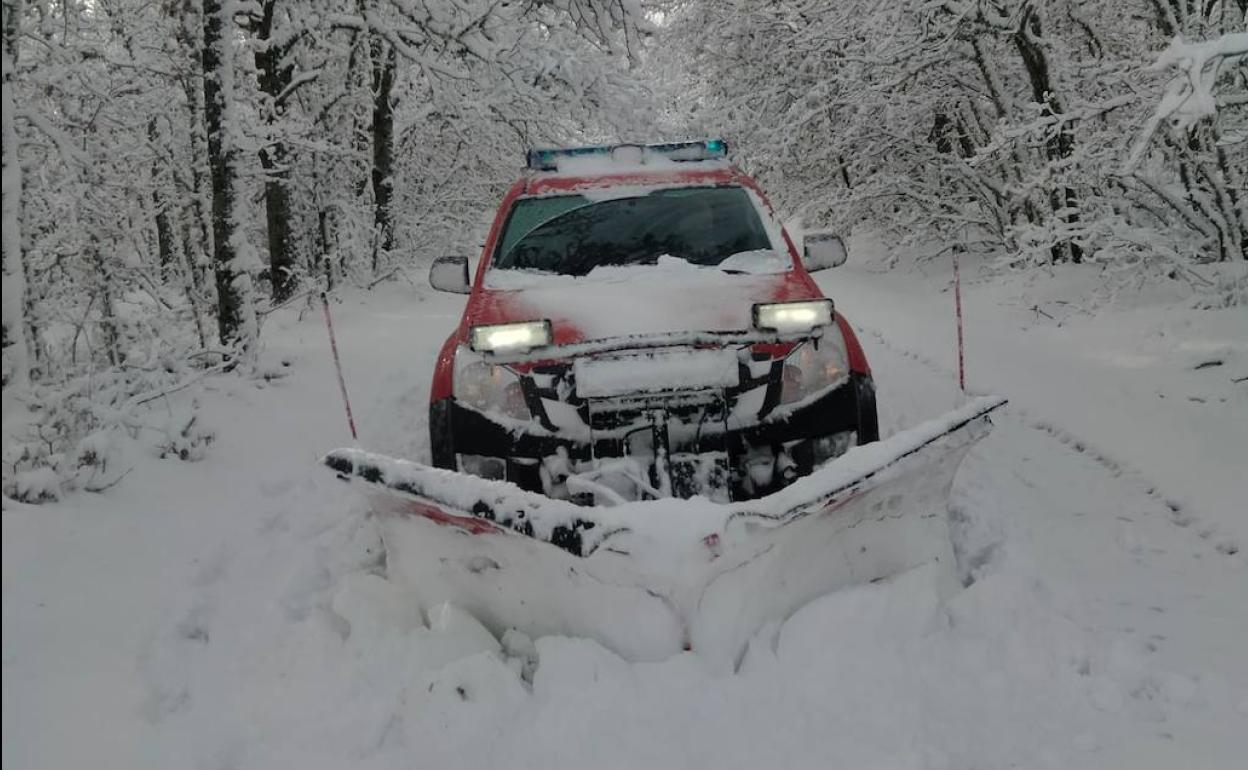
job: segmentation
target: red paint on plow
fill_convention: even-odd
[[[503,533],[508,531],[484,519],[471,516],[458,516],[447,513],[439,507],[412,501],[409,506],[410,512],[424,517],[444,526],[450,526],[462,529],[474,535],[496,533]]]
[[[825,515],[837,512],[851,502],[857,499],[863,495],[864,490],[860,489],[853,489],[845,496],[841,498],[835,498],[826,502],[819,515]]]
[[[456,528],[473,535],[490,534],[508,534],[512,532],[484,518],[470,515],[462,516],[449,513],[437,505],[410,499],[396,500],[390,496],[370,496],[375,511],[380,508],[395,514],[420,516],[440,525]]]
[[[710,553],[712,559],[718,558],[721,554],[720,534],[713,532],[704,537],[702,541]]]

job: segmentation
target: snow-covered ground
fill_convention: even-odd
[[[3,516],[3,758],[6,768],[631,767],[798,768],[1240,768],[1248,755],[1248,485],[1241,470],[1248,448],[1248,315],[1243,309],[1198,312],[1171,298],[1134,296],[1093,316],[1071,310],[1090,276],[983,282],[967,268],[968,377],[973,390],[1004,393],[1014,405],[964,464],[952,495],[956,546],[975,583],[943,605],[925,573],[825,596],[757,639],[736,675],[716,672],[692,652],[661,663],[629,664],[590,641],[562,638],[496,640],[454,609],[421,619],[385,574],[377,532],[352,490],[316,464],[325,450],[345,443],[346,430],[319,312],[278,314],[265,329],[269,361],[289,361],[288,376],[268,382],[218,377],[200,397],[217,442],[199,464],[149,460],[109,491],[39,507],[7,504]],[[427,451],[424,414],[430,364],[463,299],[397,284],[349,296],[334,312],[363,447],[420,458]],[[819,278],[856,326],[875,370],[885,433],[909,426],[957,404],[947,271],[880,273],[853,263]]]

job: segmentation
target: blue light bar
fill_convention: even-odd
[[[721,138],[695,141],[641,145],[626,144],[570,148],[530,149],[527,154],[527,167],[532,170],[543,171],[557,171],[559,159],[595,157],[609,159],[626,150],[636,150],[642,164],[649,158],[662,157],[670,161],[687,162],[717,160],[726,158],[728,151],[727,143]]]

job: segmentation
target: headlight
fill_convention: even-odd
[[[753,306],[753,317],[755,328],[764,331],[773,331],[783,334],[803,333],[832,323],[833,315],[833,304],[831,299],[821,299],[779,303],[757,304]]]
[[[551,343],[551,326],[548,320],[493,325],[473,326],[470,331],[470,348],[477,352],[500,353],[522,353]]]
[[[844,351],[834,342],[836,335],[826,335],[821,339],[804,342],[795,348],[785,360],[783,367],[780,403],[785,404],[797,402],[829,386],[844,380],[847,375],[847,368]]]
[[[482,412],[496,412],[517,420],[531,420],[531,414],[527,406],[519,376],[505,366],[493,364],[467,352],[462,347],[456,356],[453,380],[453,390],[455,398],[465,404]]]

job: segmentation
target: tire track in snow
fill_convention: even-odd
[[[1206,523],[1175,497],[1168,494],[1144,472],[1111,456],[1091,442],[1065,427],[1036,416],[1013,400],[1005,409],[1007,415],[1014,415],[1026,427],[1046,434],[1070,450],[1089,459],[1111,476],[1132,484],[1140,492],[1160,505],[1171,524],[1180,529],[1191,531],[1218,554],[1229,557],[1240,553],[1240,544],[1232,537],[1220,536],[1216,526]],[[855,323],[855,328],[859,335],[867,335],[880,347],[894,355],[912,361],[949,382],[955,382],[955,372],[933,358],[895,344],[878,330]]]

